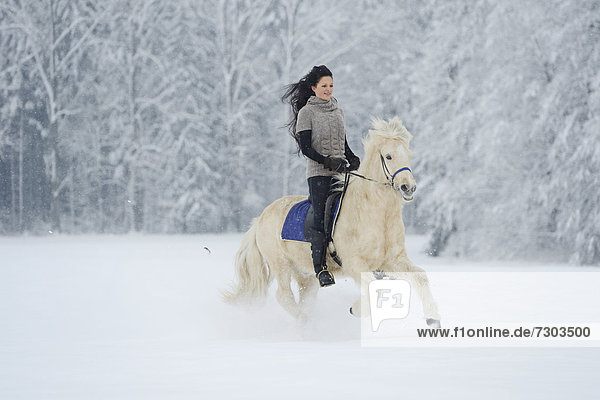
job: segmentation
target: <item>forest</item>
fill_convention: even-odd
[[[289,106],[280,101],[284,86],[298,80],[314,65],[325,64],[334,72],[335,95],[345,112],[349,145],[362,157],[362,142],[374,118],[400,117],[414,137],[412,167],[418,186],[415,200],[403,208],[408,231],[429,235],[428,253],[487,259],[520,259],[564,261],[581,265],[600,265],[600,0],[405,0],[401,1],[233,0],[3,0],[0,4],[0,235],[26,235],[109,233],[217,233],[246,231],[252,218],[275,199],[288,194],[307,194],[305,162],[284,126],[290,117]]]

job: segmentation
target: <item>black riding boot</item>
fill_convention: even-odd
[[[313,236],[311,239],[311,246],[314,269],[318,280],[321,287],[332,286],[335,282],[334,277],[327,269],[325,261],[327,244],[325,234],[322,232],[313,232]]]

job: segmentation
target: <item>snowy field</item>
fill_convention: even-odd
[[[361,348],[359,322],[346,311],[359,292],[352,281],[339,278],[336,285],[320,292],[312,320],[300,328],[270,296],[263,307],[248,309],[222,304],[218,291],[228,286],[233,276],[233,258],[242,235],[170,236],[60,236],[45,238],[0,238],[0,399],[322,399],[396,398],[415,399],[512,399],[516,398],[551,399],[597,399],[600,348]],[[464,263],[458,260],[423,256],[424,237],[412,236],[407,239],[408,253],[415,262],[429,271],[476,270],[557,271],[575,268],[558,265],[503,263]]]

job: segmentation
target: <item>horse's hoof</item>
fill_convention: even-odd
[[[428,318],[427,320],[426,318],[426,322],[429,328],[438,329],[442,328],[441,327],[441,325],[440,320]]]

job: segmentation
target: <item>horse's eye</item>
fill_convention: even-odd
[[[386,159],[391,160],[392,158],[393,157],[389,154],[387,154],[386,157]]]

